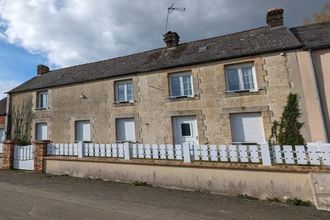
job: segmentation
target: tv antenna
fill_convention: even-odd
[[[175,11],[180,11],[184,12],[185,10],[185,8],[183,7],[174,7],[175,3],[175,1],[169,8],[168,6],[167,15],[166,21],[165,34],[167,31],[168,25],[169,15],[173,13]]]

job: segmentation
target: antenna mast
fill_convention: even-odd
[[[185,10],[185,8],[184,7],[178,8],[174,7],[174,3],[175,4],[174,2],[169,8],[168,6],[167,15],[166,22],[165,33],[167,33],[168,25],[169,15],[173,13],[175,11],[180,11],[184,12]]]

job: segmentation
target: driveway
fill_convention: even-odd
[[[204,193],[175,190],[146,186],[140,186],[95,180],[73,178],[66,176],[54,176],[14,171],[7,171],[1,170],[0,175],[0,219],[115,219],[310,219],[330,219],[330,212],[318,211],[312,206],[296,206],[265,201],[251,200],[235,197],[230,197]]]

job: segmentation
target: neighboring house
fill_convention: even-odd
[[[49,139],[57,143],[83,141],[89,141],[99,143],[112,143],[118,141],[129,141],[143,143],[174,143],[178,144],[186,142],[204,144],[249,143],[259,143],[266,142],[271,134],[272,122],[281,117],[289,92],[298,93],[300,97],[301,120],[305,123],[301,131],[307,141],[328,141],[329,122],[328,99],[330,90],[325,83],[329,75],[330,23],[306,26],[289,29],[283,25],[283,9],[272,9],[267,14],[267,26],[232,34],[186,43],[179,44],[179,35],[174,32],[169,32],[164,35],[166,47],[122,57],[50,71],[46,66],[38,65],[38,75],[9,92],[10,102],[10,109],[24,102],[32,103],[33,119],[31,123],[31,139]]]
[[[2,143],[4,141],[5,137],[5,129],[6,115],[7,99],[8,98],[3,98],[5,99],[0,100],[0,143]]]

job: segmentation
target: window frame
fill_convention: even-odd
[[[127,117],[123,118],[116,118],[115,122],[116,138],[116,142],[119,143],[129,142],[132,143],[137,143],[136,125],[136,118],[134,117]],[[125,133],[126,131],[126,127],[124,126],[125,127],[120,127],[119,124],[121,122],[126,122],[129,121],[134,123],[133,129],[134,127],[134,139],[136,140],[132,141],[134,140],[120,140],[119,136],[121,135],[119,135],[120,131],[119,128],[124,128]]]
[[[134,103],[134,88],[133,79],[129,79],[125,80],[115,81],[115,103]],[[124,100],[119,100],[119,89],[118,91],[119,85],[124,85]],[[128,84],[131,84],[132,86],[132,90],[131,99],[128,99]]]
[[[37,103],[36,109],[39,110],[43,110],[47,109],[49,105],[47,104],[49,103],[48,99],[49,101],[48,96],[48,90],[44,90],[46,91],[39,91],[37,92],[37,96],[36,101],[37,101],[36,105]],[[42,98],[41,97],[42,95],[46,95],[46,101],[45,106],[41,106],[41,102]]]
[[[238,145],[254,145],[263,144],[267,142],[266,139],[263,119],[262,114],[262,112],[258,112],[258,111],[256,112],[248,112],[230,113],[229,116],[230,126],[232,141],[231,139],[231,144]],[[258,115],[258,118],[259,116],[261,120],[260,123],[260,129],[262,133],[263,142],[245,141],[235,141],[233,140],[234,136],[234,133],[238,131],[234,131],[233,122],[234,117],[240,115]],[[244,125],[242,125],[243,131],[244,129]]]
[[[170,98],[173,99],[185,97],[193,97],[195,96],[194,92],[193,77],[191,72],[184,72],[180,73],[174,73],[169,75],[169,82]],[[172,82],[172,78],[174,77],[179,77],[180,89],[180,95],[178,96],[173,96]],[[184,95],[184,86],[183,77],[186,76],[190,76],[191,91],[191,95]]]
[[[259,90],[257,80],[255,67],[254,63],[243,63],[241,64],[236,64],[226,65],[224,69],[226,82],[226,92],[230,93],[232,92],[236,93],[237,92],[258,92]],[[237,70],[238,76],[239,89],[237,90],[230,90],[229,80],[228,73],[227,71],[231,69],[233,69]],[[244,86],[244,77],[242,68],[250,67],[252,72],[253,82],[254,87],[250,89],[245,89]]]
[[[35,123],[35,140],[43,140],[45,139],[38,139],[38,133],[39,125],[46,125],[47,129],[47,136],[45,140],[47,140],[48,138],[48,123],[46,122],[39,122]]]
[[[78,131],[77,126],[79,122],[88,122],[89,126],[89,140],[81,140],[83,141],[81,142],[87,143],[91,143],[92,141],[92,132],[91,121],[88,119],[84,120],[84,119],[80,120],[75,120],[74,123],[74,139],[75,143],[77,143],[81,141],[80,139],[79,141],[77,137]]]

